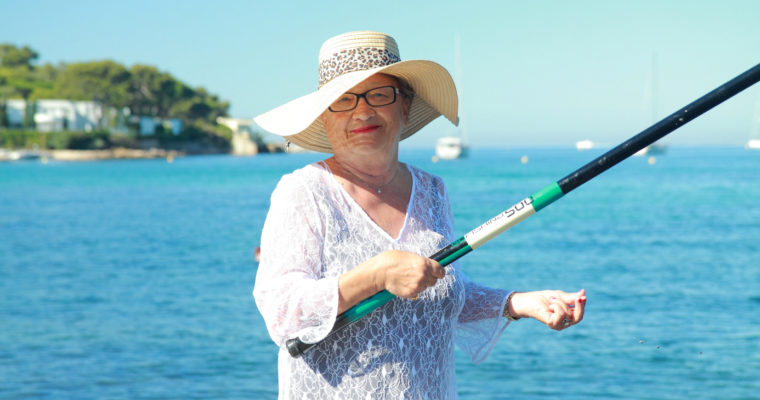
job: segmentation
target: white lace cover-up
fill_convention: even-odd
[[[338,277],[364,261],[386,250],[396,249],[429,256],[454,240],[452,214],[442,179],[407,165],[413,177],[412,193],[404,225],[398,238],[391,237],[376,224],[341,186],[323,163],[315,163],[283,176],[273,193],[261,240],[261,257],[253,293],[272,339],[279,347],[279,396],[283,399],[456,399],[454,342],[477,362],[484,360],[509,321],[501,315],[508,291],[488,288],[469,281],[454,263],[446,267],[446,277],[422,293],[417,301],[395,298],[337,334],[322,341],[300,358],[292,358],[284,347],[286,340],[297,337],[306,342],[318,342],[328,336],[337,315],[338,299]]]

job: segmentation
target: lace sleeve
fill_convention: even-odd
[[[465,290],[465,302],[459,315],[455,339],[457,346],[468,354],[475,364],[484,361],[510,321],[502,316],[502,311],[505,305],[508,292],[507,290],[491,288],[473,282],[461,271],[459,262],[455,262],[455,269],[459,271],[458,278],[462,280]],[[444,209],[449,223],[449,240],[453,242],[453,217],[447,192],[444,185],[442,196],[445,203]]]
[[[469,355],[474,363],[478,363],[484,361],[509,323],[509,320],[502,316],[502,312],[509,291],[485,287],[471,281],[462,273],[459,277],[464,280],[466,297],[465,303],[459,318],[456,333],[456,344]]]
[[[338,300],[338,277],[325,278],[322,271],[322,245],[324,237],[324,226],[311,191],[302,180],[292,175],[286,175],[278,184],[271,197],[271,203],[262,232],[261,243],[261,260],[257,271],[253,294],[271,337],[278,346],[283,347],[286,340],[297,337],[306,342],[317,342],[329,333],[337,316]]]

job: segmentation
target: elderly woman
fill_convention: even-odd
[[[484,287],[468,280],[456,262],[444,268],[437,262],[426,257],[454,240],[452,215],[445,186],[441,179],[398,160],[399,143],[440,115],[457,123],[457,94],[452,80],[446,69],[431,61],[401,61],[395,39],[382,33],[362,31],[343,34],[326,41],[320,52],[320,86],[318,91],[295,100],[254,119],[263,128],[305,148],[333,155],[282,177],[272,195],[270,209],[262,232],[261,257],[253,293],[273,341],[279,346],[279,398],[413,398],[456,399],[454,342],[477,362],[484,359],[510,321],[529,316],[558,331],[582,321],[586,294],[557,291],[519,292]],[[368,297],[384,289],[397,296],[362,319],[328,337],[337,316]],[[300,358],[292,358],[285,349],[286,340],[298,337],[307,343],[319,343]]]

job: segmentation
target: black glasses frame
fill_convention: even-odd
[[[333,110],[332,105],[328,107],[329,111],[334,112],[345,112],[353,110],[358,106],[360,99],[364,98],[366,104],[374,108],[379,107],[386,106],[395,103],[397,99],[397,95],[402,92],[395,86],[388,85],[374,88],[364,92],[360,94],[349,92],[344,93],[349,94],[355,96],[355,102],[352,108],[341,110]],[[382,89],[385,88],[393,88],[393,98],[391,102],[385,104],[379,105],[375,105],[371,104],[369,100],[366,96],[368,93],[378,89]]]

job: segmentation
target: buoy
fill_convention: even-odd
[[[650,165],[654,165],[657,161],[655,157],[654,156],[650,156],[648,159],[648,164]]]
[[[520,160],[522,164],[527,164],[529,160],[528,156],[527,155],[523,155]]]
[[[437,163],[439,159],[438,156],[434,155],[435,156],[432,156],[431,160],[433,163]]]

